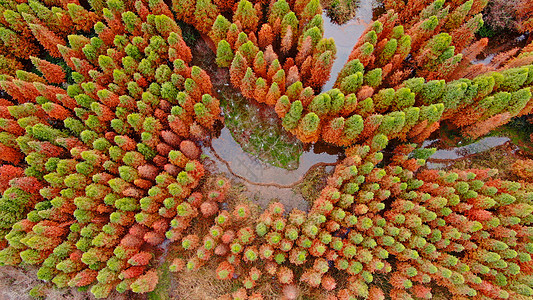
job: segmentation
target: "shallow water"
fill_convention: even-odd
[[[501,146],[511,141],[511,139],[507,137],[486,137],[476,142],[463,146],[454,147],[451,149],[439,149],[427,160],[427,167],[431,169],[439,169],[444,168],[452,164],[454,160],[462,159],[476,154],[481,156],[485,152],[497,147]],[[431,148],[432,143],[436,142],[436,140],[431,141],[425,141],[422,146],[424,148]]]
[[[490,53],[492,54],[489,54],[485,57],[482,59],[473,61],[472,63],[475,64],[481,63],[482,64],[487,65],[491,63],[493,59],[496,55],[495,53]]]
[[[242,184],[246,187],[245,195],[257,204],[265,208],[271,200],[279,201],[284,204],[287,211],[296,208],[303,210],[308,210],[309,204],[303,196],[294,189],[295,185],[299,182],[310,169],[318,163],[334,163],[343,158],[342,149],[321,144],[313,145],[305,145],[289,133],[282,129],[280,120],[274,112],[274,108],[246,99],[237,91],[229,86],[229,78],[227,69],[217,68],[215,61],[215,56],[204,40],[200,39],[195,46],[193,64],[199,66],[208,72],[218,97],[221,101],[222,110],[226,125],[212,138],[211,147],[205,145],[202,150],[211,162],[207,164],[208,170],[215,173],[222,173]],[[250,141],[256,142],[260,140],[258,145],[263,147],[263,151],[258,151],[258,147],[250,147]],[[334,167],[326,167],[327,171],[332,171]]]
[[[202,149],[204,154],[209,158],[210,163],[206,164],[207,169],[213,173],[223,173],[229,178],[235,179],[240,183],[244,185],[245,189],[243,193],[246,197],[265,209],[271,201],[278,201],[285,206],[286,212],[296,208],[305,211],[309,210],[309,202],[295,188],[296,184],[312,167],[316,163],[315,159],[321,159],[330,162],[335,162],[337,157],[333,155],[317,154],[311,150],[303,153],[300,163],[300,167],[295,170],[288,170],[266,164],[242,150],[239,145],[232,137],[227,128],[223,128],[218,138],[214,139],[212,144],[213,148],[205,147]],[[333,171],[333,166],[326,167],[327,172]]]
[[[213,148],[221,158],[229,163],[233,172],[248,179],[249,180],[256,183],[268,184],[272,183],[282,185],[290,185],[301,179],[312,166],[319,163],[336,163],[339,159],[339,155],[331,154],[321,151],[318,147],[312,146],[307,151],[303,151],[300,157],[298,167],[290,170],[274,166],[263,162],[250,154],[245,152],[232,136],[228,128],[223,128],[219,137],[212,140],[212,144]]]
[[[324,26],[324,38],[334,38],[337,49],[337,57],[332,68],[331,76],[327,83],[323,86],[322,90],[325,91],[330,90],[334,85],[337,75],[347,61],[353,47],[366,28],[368,24],[370,24],[374,18],[373,13],[373,8],[377,5],[375,0],[361,0],[355,17],[351,20],[341,25],[335,23],[327,16],[325,11],[323,12]]]
[[[272,108],[267,105],[248,100],[241,96],[239,92],[229,87],[222,87],[218,92],[223,114],[225,128],[228,129],[235,142],[239,144],[241,149],[263,162],[286,169],[293,170],[298,168],[299,164],[299,159],[304,150],[304,144],[294,136],[286,132],[281,124],[281,120]]]

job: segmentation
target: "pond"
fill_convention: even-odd
[[[322,144],[306,145],[284,130],[274,108],[245,98],[235,89],[230,86],[228,70],[217,67],[212,49],[213,45],[209,45],[205,39],[198,39],[193,49],[194,57],[193,64],[205,69],[211,77],[215,91],[221,104],[224,121],[209,143],[204,145],[203,152],[211,161],[208,165],[211,171],[225,174],[246,187],[244,193],[256,203],[264,207],[272,200],[281,201],[289,211],[291,208],[308,209],[311,196],[302,192],[301,186],[316,185],[317,176],[322,176],[323,181],[333,169],[334,164],[343,158],[343,149]],[[337,75],[348,59],[353,47],[368,25],[377,18],[382,9],[376,0],[361,0],[354,18],[343,24],[336,24],[323,12],[325,38],[334,38],[337,49],[337,57],[333,65],[330,80],[322,87],[323,92],[333,88]],[[509,143],[509,137],[487,137],[466,146],[459,145],[439,149],[428,161],[428,168],[445,168],[451,166],[456,161],[475,155],[482,155],[487,151]],[[435,140],[425,142],[422,147],[442,144]],[[320,189],[317,185],[314,192],[319,193]]]
[[[318,168],[324,171],[323,177],[333,170],[333,165],[343,158],[343,149],[322,144],[306,145],[282,128],[280,120],[272,107],[246,99],[236,90],[229,86],[228,70],[216,67],[215,56],[204,39],[199,39],[194,48],[195,57],[193,63],[206,70],[211,77],[214,88],[220,100],[225,124],[212,139],[210,145],[204,145],[204,153],[213,161],[210,165],[211,171],[225,173],[246,185],[248,194],[255,195],[256,203],[265,206],[273,199],[280,201],[286,205],[288,210],[293,208],[307,209],[308,205],[298,186],[306,181],[306,175],[319,173]],[[324,14],[324,25],[325,37],[333,37],[337,44],[337,58],[333,66],[330,79],[323,88],[325,91],[331,89],[338,74],[346,62],[353,47],[365,28],[373,20],[373,6],[378,5],[372,0],[362,0],[354,18],[342,25],[336,24]]]

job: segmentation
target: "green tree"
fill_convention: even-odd
[[[218,44],[216,61],[219,67],[228,67],[231,65],[234,58],[234,55],[230,45],[229,44],[226,40],[221,40]]]
[[[250,32],[248,31],[256,32],[258,27],[259,18],[255,9],[254,8],[252,3],[246,0],[241,0],[238,4],[237,9],[233,17],[234,22],[238,20],[241,24],[245,32]]]
[[[197,0],[195,9],[194,14],[194,24],[197,29],[204,33],[208,33],[212,27],[214,22],[219,14],[217,7],[211,3],[211,0]]]
[[[302,115],[303,109],[302,104],[300,101],[296,101],[291,104],[291,105],[289,110],[282,120],[282,125],[283,125],[285,129],[290,130],[296,128],[300,119]]]

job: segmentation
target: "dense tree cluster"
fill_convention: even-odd
[[[55,283],[58,287],[94,285],[91,290],[97,297],[106,297],[112,290],[142,292],[154,290],[158,275],[148,266],[152,255],[146,247],[159,244],[167,238],[175,241],[188,226],[194,215],[185,201],[204,174],[204,167],[199,161],[200,151],[194,142],[211,130],[220,113],[219,102],[212,94],[210,78],[205,71],[195,66],[189,66],[192,56],[172,15],[162,2],[145,4],[139,1],[129,10],[122,1],[109,1],[101,12],[103,19],[93,24],[96,35],[91,38],[78,34],[67,35],[68,43],[49,30],[42,36],[34,33],[36,38],[51,55],[61,57],[71,70],[33,56],[29,57],[42,76],[18,69],[15,77],[7,75],[2,78],[0,85],[10,96],[10,100],[2,100],[2,160],[6,163],[1,169],[3,197],[0,201],[2,209],[1,234],[5,239],[0,257],[4,264],[24,263],[41,265],[37,275],[41,279]],[[65,86],[65,70],[69,70],[73,83]]]
[[[488,66],[471,63],[488,40],[475,40],[475,32],[480,28],[485,0],[384,1],[388,11],[370,25],[355,45],[332,90],[321,92],[321,88],[328,79],[336,53],[334,40],[324,38],[322,11],[319,0],[237,1],[175,0],[168,4],[162,0],[90,0],[86,8],[77,1],[23,0],[1,2],[0,41],[0,85],[5,99],[0,99],[0,263],[8,265],[30,264],[40,266],[37,276],[58,286],[88,288],[98,298],[108,297],[112,291],[142,293],[154,290],[158,281],[152,249],[169,239],[185,254],[171,261],[170,271],[197,270],[211,260],[217,260],[216,276],[220,280],[233,280],[237,273],[242,288],[226,299],[263,299],[255,288],[274,276],[288,296],[297,283],[324,290],[330,299],[386,299],[431,299],[433,284],[447,288],[457,299],[524,299],[533,296],[532,234],[533,190],[531,161],[519,161],[513,170],[519,182],[503,181],[494,170],[467,170],[439,171],[421,168],[432,151],[416,148],[442,125],[475,139],[516,116],[532,114],[533,45],[500,54]],[[230,82],[248,99],[271,105],[281,119],[283,127],[306,143],[321,141],[345,147],[346,158],[338,164],[309,212],[295,210],[288,212],[277,202],[258,214],[247,203],[227,207],[226,196],[230,190],[229,179],[205,174],[199,143],[207,138],[220,116],[220,107],[207,72],[192,64],[193,54],[181,34],[180,22],[190,23],[213,43],[218,66],[229,68]],[[393,289],[385,292],[376,282],[375,277],[386,277]],[[209,228],[206,234],[192,230],[198,223]]]
[[[209,34],[217,45],[217,63],[223,67],[230,67],[232,84],[240,88],[244,96],[275,106],[285,128],[295,134],[304,142],[314,142],[321,139],[333,144],[347,146],[363,141],[376,133],[382,133],[391,138],[416,142],[424,140],[443,123],[459,130],[466,136],[476,138],[507,122],[513,117],[529,114],[532,108],[530,87],[532,78],[530,71],[533,58],[530,47],[501,54],[488,66],[471,63],[487,44],[487,39],[475,41],[475,33],[483,23],[480,13],[487,1],[457,1],[449,6],[442,0],[433,2],[416,1],[416,6],[405,9],[396,0],[394,5],[387,2],[386,7],[398,9],[389,11],[368,27],[354,47],[348,61],[336,79],[335,89],[319,94],[319,90],[327,78],[335,55],[334,42],[324,38],[319,15],[318,2],[309,2],[301,14],[295,14],[296,19],[310,20],[299,36],[295,59],[284,57],[291,47],[284,45],[284,34],[293,32],[272,23],[278,11],[292,12],[286,1],[278,1],[270,7],[268,22],[262,25],[257,38],[255,33],[239,34],[239,21],[232,23],[220,15]],[[317,12],[313,17],[304,13]],[[306,72],[311,65],[311,74]]]
[[[446,287],[456,297],[477,297],[481,299],[519,299],[523,296],[531,296],[530,277],[532,243],[529,225],[532,217],[533,184],[494,179],[497,170],[457,170],[448,172],[432,170],[418,170],[432,151],[413,151],[415,145],[407,145],[397,148],[391,161],[386,167],[377,167],[384,157],[379,151],[384,145],[377,136],[373,144],[346,149],[349,157],[338,166],[308,213],[294,209],[285,216],[282,204],[273,203],[255,220],[251,221],[247,206],[236,206],[233,211],[220,211],[207,236],[194,236],[193,240],[205,242],[196,244],[197,252],[214,249],[214,253],[225,258],[217,267],[217,278],[228,281],[238,267],[243,286],[251,296],[258,297],[252,292],[259,274],[276,277],[280,284],[304,283],[312,287],[331,291],[329,299],[348,299],[353,296],[368,299],[384,299],[385,293],[380,286],[373,283],[375,277],[385,274],[393,287],[389,294],[392,299],[432,299],[431,282]],[[187,264],[177,258],[175,265],[191,268],[191,260]],[[334,276],[348,278],[347,282],[338,281]],[[206,241],[213,241],[206,248]]]

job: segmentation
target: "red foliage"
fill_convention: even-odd
[[[144,178],[151,180],[155,180],[156,176],[159,175],[160,171],[159,168],[149,164],[144,164],[146,165],[139,166],[138,169],[139,175]]]
[[[510,113],[504,113],[498,114],[493,116],[486,120],[477,123],[466,128],[462,130],[463,133],[473,139],[477,138],[486,134],[492,130],[510,121],[511,117]]]
[[[164,130],[166,131],[161,131],[161,136],[166,143],[174,147],[178,147],[180,144],[181,140],[178,135],[172,132],[173,131]]]
[[[261,49],[265,49],[268,45],[272,45],[274,38],[273,32],[271,26],[268,24],[263,24],[258,34],[258,42],[259,46]]]
[[[96,278],[98,274],[98,271],[89,269],[84,269],[84,270],[76,274],[76,275],[71,281],[74,285],[79,287],[86,286],[96,281]]]
[[[230,79],[233,86],[240,86],[243,79],[246,73],[248,66],[246,59],[239,53],[241,52],[237,52],[233,61],[230,68]]]
[[[232,242],[235,237],[235,232],[231,230],[228,230],[224,232],[221,238],[221,241],[226,244],[228,244]]]
[[[47,110],[48,115],[52,118],[59,120],[65,120],[67,118],[72,116],[71,112],[62,106],[55,103],[50,103],[51,108]]]
[[[335,279],[332,277],[328,275],[324,276],[323,276],[321,284],[324,289],[330,291],[335,289],[336,285]]]
[[[533,181],[533,160],[529,159],[525,160],[517,160],[512,166],[512,172],[516,175],[525,180]],[[0,173],[1,175],[1,170]]]
[[[425,140],[429,138],[430,135],[440,127],[440,122],[434,122],[422,130],[417,136],[412,138],[412,141],[416,143],[421,143]]]
[[[369,290],[368,300],[384,300],[385,298],[384,291],[383,293],[382,289],[376,286],[372,286]]]
[[[29,101],[26,99],[23,93],[19,90],[18,86],[13,83],[12,81],[6,81],[8,80],[0,82],[0,85],[4,91],[8,93],[12,98],[20,103],[24,103]]]
[[[217,278],[218,279],[223,280],[227,279],[228,280],[233,278],[233,273],[235,272],[235,268],[231,264],[226,261],[220,263],[216,270]]]
[[[287,86],[289,86],[299,81],[300,81],[299,71],[297,66],[294,65],[289,68],[287,73],[286,82]]]
[[[255,86],[257,78],[256,77],[253,72],[251,68],[248,68],[246,74],[243,78],[241,82],[240,89],[242,93],[242,95],[248,98],[249,99],[254,99]]]
[[[345,126],[338,126],[340,125],[344,125],[342,121],[341,123],[339,119],[337,123],[335,120],[337,119],[333,119],[327,124],[325,126],[322,132],[322,138],[325,142],[333,144],[337,144],[339,140],[343,133],[344,127]]]
[[[292,270],[289,268],[283,266],[279,268],[277,272],[277,276],[280,283],[285,284],[289,284],[293,282],[294,275]]]
[[[270,66],[274,60],[277,60],[278,58],[277,54],[274,51],[271,45],[269,45],[264,52],[264,58],[266,65]]]
[[[39,42],[53,57],[60,58],[61,54],[58,49],[56,45],[66,45],[65,41],[59,37],[53,32],[46,27],[38,24],[30,24],[30,27],[34,36]]]
[[[471,209],[464,214],[469,217],[469,219],[473,220],[482,221],[487,221],[492,219],[493,217],[492,213],[486,210],[478,209]]]
[[[201,151],[195,143],[189,140],[185,140],[181,142],[179,146],[181,151],[187,158],[192,159],[198,159],[201,153]]]
[[[287,29],[286,33],[283,36],[281,42],[281,52],[285,54],[289,53],[293,47],[293,42],[294,38],[293,35],[292,28],[290,25]]]
[[[147,252],[139,252],[129,259],[129,263],[134,266],[142,266],[147,265],[152,257],[152,254]]]
[[[396,272],[394,273],[393,273],[389,281],[394,288],[401,289],[405,289],[404,283],[408,280],[407,277],[404,276],[397,272]]]
[[[268,105],[272,106],[276,104],[281,96],[281,92],[278,85],[276,84],[272,84],[266,96],[265,103]]]
[[[160,244],[165,240],[165,236],[163,233],[157,232],[149,232],[144,235],[144,239],[147,243],[155,246]]]
[[[267,100],[266,99],[268,92],[268,84],[267,86],[265,82],[265,86],[255,85],[255,90],[253,96],[255,100],[261,103],[263,103]]]
[[[175,258],[172,262],[171,266],[172,270],[172,271],[177,272],[181,272],[186,266],[186,264],[184,260],[179,258]]]
[[[56,65],[44,60],[34,57],[30,57],[32,62],[35,66],[44,76],[49,83],[54,83],[59,84],[65,82],[65,74],[63,70],[60,66]]]
[[[11,148],[6,146],[2,144],[0,144],[0,160],[11,163],[15,164],[19,164],[24,158],[24,156],[21,152],[16,149]]]
[[[211,81],[209,76],[206,72],[205,70],[199,68],[198,67],[199,71],[198,73],[194,72],[191,72],[191,79],[193,79],[196,83],[201,91],[202,95],[205,94],[211,94],[212,90],[212,86]],[[183,46],[188,48],[186,49],[190,49],[185,45]]]
[[[144,272],[145,268],[145,266],[134,266],[122,271],[120,275],[124,277],[125,278],[135,278],[140,276]]]
[[[206,201],[201,204],[200,209],[204,217],[208,217],[213,215],[217,213],[218,211],[218,205],[216,202],[212,201]]]
[[[123,246],[127,248],[138,248],[143,244],[143,240],[131,234],[127,234],[127,235],[123,237],[120,243]]]
[[[224,256],[229,253],[229,249],[228,245],[222,244],[221,244],[217,246],[214,251],[214,254],[220,256]]]
[[[3,193],[9,186],[9,182],[11,179],[24,176],[24,170],[21,168],[6,164],[7,165],[4,165],[0,166],[0,193]]]
[[[39,190],[45,186],[39,181],[39,180],[34,177],[17,177],[19,178],[14,178],[11,182],[11,186],[14,186],[19,188],[30,194],[34,195],[38,195],[39,194]]]

